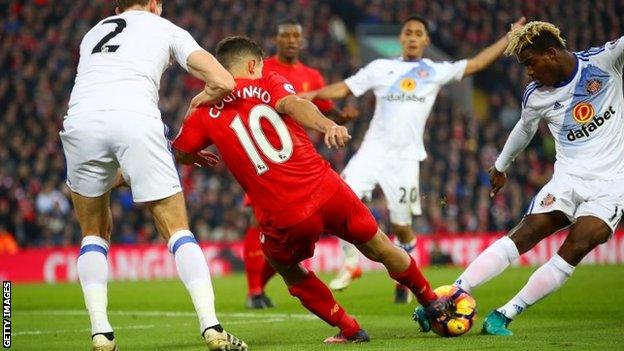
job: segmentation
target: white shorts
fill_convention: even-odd
[[[97,111],[86,114],[79,114],[66,117],[60,135],[67,163],[67,184],[72,191],[87,197],[98,197],[111,189],[118,169],[122,172],[124,178],[131,188],[133,198],[135,202],[144,202],[162,199],[183,191],[166,136],[167,128],[160,118],[127,111]]]
[[[391,223],[397,225],[411,225],[413,215],[418,215],[422,213],[420,201],[419,178],[419,162],[415,160],[390,158],[385,158],[381,155],[374,155],[370,153],[358,151],[351,159],[343,171],[341,176],[358,197],[363,198],[369,197],[376,185],[379,185],[387,201]]]
[[[559,210],[564,213],[571,222],[582,216],[593,216],[602,220],[614,231],[624,214],[624,179],[606,180],[585,180],[563,173],[555,175],[538,193],[533,199],[526,214],[546,213]]]

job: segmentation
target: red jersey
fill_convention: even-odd
[[[219,151],[222,159],[254,204],[254,211],[261,225],[278,228],[290,226],[310,216],[334,193],[340,183],[336,182],[337,176],[330,167],[329,163],[318,154],[303,128],[289,116],[275,112],[275,105],[281,98],[295,93],[291,84],[278,74],[271,73],[260,79],[236,79],[236,89],[219,104],[199,108],[187,118],[173,143],[173,147],[185,153],[193,153],[215,144]]]
[[[275,72],[285,77],[293,86],[297,92],[305,92],[319,89],[325,86],[325,81],[321,73],[315,69],[305,65],[299,61],[292,65],[280,62],[276,56],[273,56],[264,60],[263,75],[265,76],[271,72]],[[330,100],[326,100],[316,99],[312,101],[319,109],[322,113],[326,114],[334,108],[334,103]]]

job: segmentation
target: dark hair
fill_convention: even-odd
[[[428,35],[429,31],[429,25],[426,19],[423,17],[419,15],[414,15],[416,14],[408,16],[406,19],[404,19],[402,23],[402,27],[404,27],[407,22],[412,21],[417,21],[423,24]]]
[[[116,0],[117,5],[119,9],[119,11],[123,12],[124,11],[128,8],[134,5],[139,5],[144,6],[148,4],[150,0]]]
[[[231,36],[233,37],[228,37],[222,40],[217,44],[216,51],[216,58],[228,71],[236,61],[246,56],[253,56],[259,59],[263,59],[264,54],[261,48],[257,43],[245,36]]]
[[[275,28],[275,33],[278,34],[279,34],[279,27],[285,25],[295,25],[293,26],[301,25],[299,21],[294,18],[290,17],[286,17],[279,20]]]

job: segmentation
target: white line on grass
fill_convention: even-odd
[[[255,313],[247,312],[245,313],[218,313],[218,317],[233,318],[239,318],[258,319],[265,320],[275,318],[284,320],[289,319],[312,320],[318,319],[317,317],[311,314],[299,314],[277,313]],[[197,317],[194,312],[157,311],[130,310],[109,310],[108,315],[129,316],[162,317]],[[20,315],[53,315],[78,316],[87,315],[86,310],[29,310],[25,311],[14,311],[15,314]]]

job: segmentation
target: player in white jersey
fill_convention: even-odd
[[[397,237],[399,246],[410,252],[414,249],[416,240],[411,226],[413,215],[421,214],[419,182],[419,163],[426,158],[423,137],[425,125],[440,88],[444,85],[483,70],[502,54],[508,43],[507,35],[471,58],[452,62],[436,62],[422,57],[430,41],[426,20],[418,16],[411,16],[404,21],[399,37],[402,48],[402,57],[395,59],[382,59],[374,60],[351,77],[304,96],[309,98],[336,99],[351,95],[360,96],[372,89],[376,98],[375,112],[360,148],[347,165],[343,172],[344,179],[360,198],[367,197],[378,184],[386,197],[390,214],[391,230]],[[346,288],[352,280],[361,274],[359,267],[359,255],[354,246],[343,241],[342,246],[345,253],[345,263],[337,276],[330,284],[331,289],[338,290]],[[411,297],[407,289],[397,285],[395,303],[407,303]],[[520,27],[524,22],[523,17],[512,26]]]
[[[511,320],[526,309],[562,286],[585,256],[598,245],[607,241],[624,215],[624,108],[622,69],[624,65],[624,38],[588,50],[574,53],[568,51],[557,27],[546,22],[530,22],[521,30],[514,33],[506,53],[516,55],[534,82],[528,85],[523,97],[521,116],[490,173],[493,197],[506,182],[505,172],[515,158],[528,144],[536,132],[540,120],[546,121],[555,140],[556,150],[555,172],[552,178],[537,194],[531,202],[526,215],[508,235],[498,240],[477,257],[454,284],[468,292],[500,273],[512,262],[543,239],[559,230],[569,226],[569,233],[562,245],[549,261],[535,271],[526,284],[508,303],[490,313],[484,323],[482,333],[496,335],[513,335],[508,326]],[[429,329],[425,319],[420,328]]]
[[[109,206],[111,189],[123,179],[131,188],[134,201],[145,203],[154,216],[157,229],[165,240],[174,256],[178,272],[191,297],[199,318],[202,335],[210,350],[247,350],[246,344],[223,330],[215,314],[213,290],[207,265],[201,250],[189,228],[182,190],[158,107],[158,93],[161,75],[173,60],[193,75],[206,83],[204,91],[192,102],[196,104],[217,102],[232,90],[235,84],[231,75],[183,29],[160,17],[163,5],[157,0],[117,0],[117,15],[102,20],[85,35],[80,46],[80,59],[66,117],[60,134],[67,162],[67,183],[72,192],[72,199],[83,236],[77,269],[91,323],[93,350],[116,350],[117,346],[107,314],[108,251],[112,225],[112,219]],[[215,161],[205,154],[193,156],[191,163],[209,164]]]

